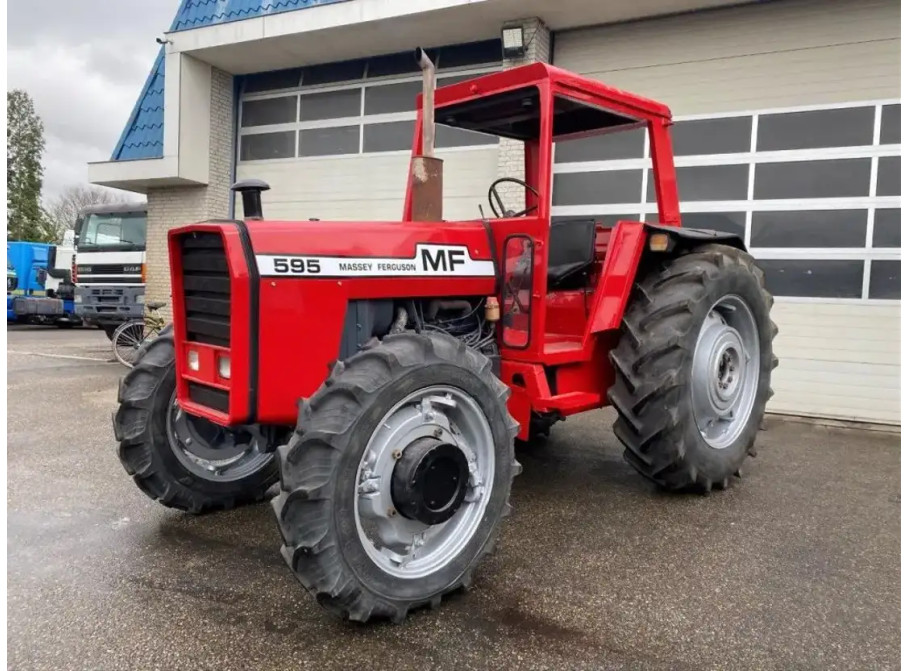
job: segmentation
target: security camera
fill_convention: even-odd
[[[173,42],[165,37],[158,37],[157,36],[156,41],[159,45],[163,45],[172,43]]]

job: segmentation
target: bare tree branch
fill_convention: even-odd
[[[50,229],[46,232],[50,238],[57,241],[62,241],[65,231],[74,227],[79,212],[84,208],[90,206],[117,203],[137,202],[138,197],[113,190],[95,186],[90,187],[75,185],[66,189],[49,203],[45,207],[47,225]]]

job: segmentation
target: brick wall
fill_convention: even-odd
[[[503,68],[508,68],[539,61],[550,63],[550,30],[537,18],[528,18],[521,21],[527,46],[525,57],[521,59],[504,59]],[[514,177],[524,180],[524,143],[514,140],[503,138],[499,142],[498,177]],[[524,197],[525,191],[522,187],[512,184],[505,184],[498,189],[506,206],[517,211],[524,208]]]
[[[167,252],[167,233],[171,228],[188,223],[213,218],[226,218],[229,214],[229,193],[233,144],[233,80],[231,75],[213,68],[211,90],[209,178],[208,186],[173,187],[150,189],[148,195],[147,255],[146,259],[147,275],[146,300],[166,301],[167,305],[162,311],[169,321],[171,317],[171,294],[169,268]]]

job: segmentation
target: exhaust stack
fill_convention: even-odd
[[[230,187],[231,191],[238,192],[241,194],[244,213],[244,219],[251,220],[259,220],[263,219],[263,212],[261,198],[261,193],[271,188],[265,181],[256,179],[240,180]]]
[[[411,164],[411,181],[412,219],[416,221],[442,221],[442,160],[434,157],[434,143],[435,135],[434,112],[435,66],[423,49],[418,47],[415,51],[415,58],[422,71],[423,88],[422,111],[422,150],[420,155],[413,157]]]

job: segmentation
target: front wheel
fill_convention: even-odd
[[[120,404],[114,419],[114,432],[119,445],[119,458],[127,472],[144,493],[165,506],[195,513],[231,508],[237,505],[262,500],[270,487],[277,479],[277,467],[273,452],[269,451],[265,436],[254,426],[228,429],[182,411],[176,401],[176,380],[173,339],[166,334],[148,343],[148,347],[121,383],[118,398]]]
[[[625,314],[620,342],[610,355],[616,378],[608,396],[618,415],[613,431],[626,448],[625,458],[637,471],[666,489],[711,491],[714,487],[726,488],[749,454],[754,455],[754,444],[767,401],[771,397],[770,374],[778,362],[771,349],[777,329],[769,317],[773,297],[765,290],[763,274],[748,254],[730,246],[709,245],[672,259],[637,282]]]
[[[291,569],[321,605],[340,616],[363,622],[375,616],[401,621],[411,609],[425,605],[437,606],[445,593],[470,584],[475,567],[492,548],[507,509],[512,480],[519,470],[512,445],[518,426],[505,409],[509,389],[492,374],[490,360],[447,335],[408,333],[390,336],[336,366],[326,383],[301,406],[298,426],[288,445],[278,448],[282,491],[273,501],[284,543],[282,552]]]

